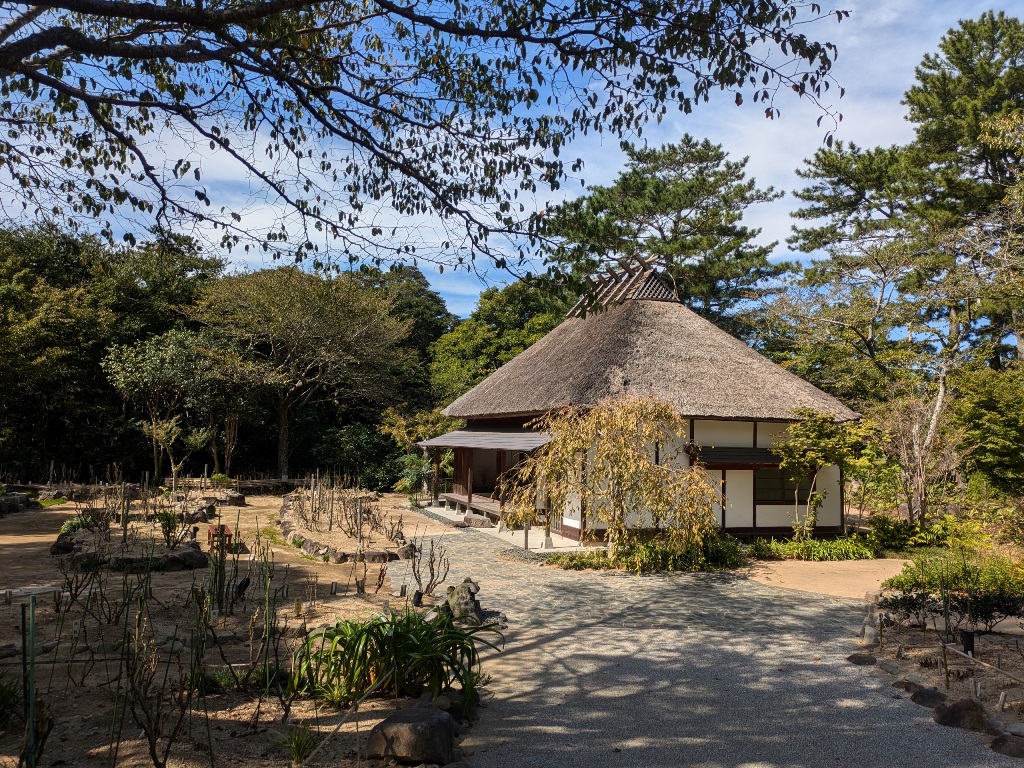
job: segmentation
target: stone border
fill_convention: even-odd
[[[326,557],[329,562],[339,564],[350,562],[383,563],[399,560],[408,560],[414,557],[414,547],[410,543],[394,551],[386,550],[365,550],[361,553],[355,552],[343,552],[311,537],[299,535],[297,526],[287,517],[293,506],[293,496],[289,494],[284,496],[276,524],[281,533],[282,537],[289,546],[295,546],[310,557],[321,559]],[[296,537],[301,539],[301,544],[295,544]]]

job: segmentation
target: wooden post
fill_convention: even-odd
[[[432,502],[433,506],[437,506],[439,502],[439,484],[440,462],[440,448],[435,446],[433,449],[433,470],[432,493]]]
[[[469,449],[468,459],[466,466],[466,483],[467,505],[467,512],[470,512],[469,507],[472,503],[473,491],[473,450]]]

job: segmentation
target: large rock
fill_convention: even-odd
[[[998,737],[991,742],[990,748],[995,752],[1008,756],[1016,758],[1024,758],[1024,739],[1019,736],[1005,734]]]
[[[203,569],[209,566],[209,558],[207,554],[199,550],[189,547],[184,547],[166,556],[163,562],[163,569],[169,571],[175,571]]]
[[[84,536],[79,532],[69,532],[60,534],[54,543],[50,546],[50,554],[53,556],[59,556],[71,554],[81,547],[84,541]]]
[[[397,558],[396,554],[385,551],[377,551],[369,550],[362,553],[362,559],[367,563],[386,563]]]
[[[933,717],[935,722],[942,725],[983,732],[994,732],[999,733],[1001,729],[997,729],[981,702],[975,699],[962,699],[949,706],[941,705],[936,706]]]
[[[479,586],[468,577],[460,585],[448,587],[446,601],[454,620],[479,625],[482,621],[482,613],[480,604],[476,597],[479,591]]]
[[[913,692],[910,698],[911,701],[922,706],[933,709],[941,705],[946,705],[948,701],[946,694],[934,688],[920,688]]]
[[[467,512],[464,517],[463,521],[467,526],[477,528],[490,528],[494,527],[492,522],[489,517],[470,512]]]
[[[413,560],[416,555],[416,546],[414,543],[410,542],[398,548],[396,552],[399,560]]]
[[[447,712],[432,708],[415,708],[399,711],[389,716],[371,730],[366,747],[368,757],[395,760],[399,762],[418,765],[423,763],[445,765],[454,761],[454,740],[456,725],[453,719]]]

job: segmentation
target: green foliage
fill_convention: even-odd
[[[471,709],[479,699],[476,687],[480,677],[479,646],[497,648],[485,635],[501,635],[491,626],[457,627],[449,615],[442,615],[430,622],[413,610],[401,612],[391,611],[362,622],[340,621],[334,626],[310,635],[295,656],[292,683],[296,690],[324,698],[336,706],[344,706],[360,698],[376,686],[380,693],[415,697],[425,690],[437,697],[447,687],[458,686]]]
[[[982,474],[995,489],[1016,496],[1024,496],[1024,433],[1024,369],[1018,363],[1007,369],[999,371],[987,368],[965,373],[957,379],[958,398],[954,406],[954,422],[964,430],[964,440],[968,455],[967,462],[971,468]]]
[[[789,559],[813,561],[837,561],[875,559],[875,550],[865,536],[855,535],[833,539],[819,539],[784,540],[757,538],[746,547],[746,556],[756,560],[780,560]]]
[[[42,508],[47,508],[60,505],[66,503],[66,500],[62,498],[54,498],[52,499],[45,499],[38,502]]]
[[[285,735],[284,744],[291,757],[293,765],[301,764],[311,753],[316,745],[316,738],[306,723],[301,726],[289,726]]]
[[[322,467],[329,468],[331,472],[354,479],[359,487],[375,491],[389,490],[395,483],[399,475],[398,463],[400,452],[394,441],[370,425],[359,422],[325,430],[322,438],[314,453]]]
[[[686,135],[679,142],[652,149],[623,144],[628,164],[610,187],[591,186],[584,195],[557,207],[546,220],[547,231],[558,240],[549,258],[559,273],[567,271],[582,276],[600,271],[611,258],[643,257],[665,266],[682,301],[700,314],[740,338],[749,338],[754,318],[749,316],[749,300],[763,298],[772,291],[766,285],[788,269],[788,265],[770,263],[768,257],[775,244],[759,245],[754,242],[761,231],[741,225],[744,212],[753,205],[778,199],[782,195],[771,188],[758,189],[754,180],[746,178],[747,158],[732,162],[721,146]]]
[[[59,530],[59,534],[71,533],[76,532],[85,528],[85,522],[82,517],[76,515],[76,516],[68,519],[62,524]]]
[[[975,548],[985,543],[987,539],[979,522],[972,519],[948,515],[923,524],[918,520],[911,521],[885,514],[875,514],[868,521],[871,528],[867,538],[871,545],[877,553],[890,552],[900,552],[916,547]]]
[[[551,554],[545,561],[549,564],[567,570],[593,570],[620,569],[633,571],[639,574],[661,572],[696,572],[738,568],[745,564],[746,560],[742,546],[737,539],[727,534],[719,532],[708,536],[704,541],[683,547],[660,538],[643,539],[639,538],[631,539],[619,545],[610,557],[605,549],[580,552]]]
[[[476,309],[465,319],[431,345],[431,378],[436,404],[446,405],[547,334],[561,322],[572,303],[567,296],[561,295],[553,283],[535,279],[528,282],[519,281],[502,288],[491,287],[481,293]]]
[[[394,490],[406,494],[413,503],[417,503],[423,492],[424,484],[429,482],[433,473],[433,467],[431,461],[417,454],[405,454],[396,461],[401,469],[401,476],[394,486]]]
[[[579,552],[553,553],[546,558],[546,563],[565,570],[606,570],[616,568],[609,558],[607,549],[596,549]]]
[[[215,473],[210,476],[211,482],[218,484],[224,484],[230,482],[230,478],[227,474],[221,473]]]
[[[232,346],[243,349],[276,406],[278,442],[277,468],[281,477],[289,474],[290,424],[293,406],[317,398],[365,404],[387,402],[406,357],[399,345],[407,334],[409,324],[392,317],[393,299],[386,291],[367,288],[357,278],[342,274],[332,279],[292,267],[286,267],[221,278],[206,292],[193,314],[210,332]]]
[[[772,452],[780,458],[779,467],[797,483],[810,479],[810,490],[802,516],[799,501],[794,497],[793,525],[794,539],[799,541],[813,535],[818,510],[823,503],[826,493],[817,489],[817,478],[822,468],[833,465],[845,471],[853,462],[863,437],[865,426],[855,422],[840,422],[830,415],[806,409],[797,409],[796,415],[799,420],[790,426],[782,437],[773,444]]]
[[[960,550],[935,557],[920,557],[905,565],[902,572],[883,583],[883,589],[895,591],[893,595],[885,595],[878,604],[884,609],[893,611],[903,616],[913,616],[923,625],[928,617],[945,618],[951,631],[964,622],[990,631],[1007,618],[1021,616],[1024,611],[1024,565],[1008,556],[984,552],[976,553]]]

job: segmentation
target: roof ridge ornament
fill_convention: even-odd
[[[585,277],[589,289],[567,313],[567,317],[584,317],[593,311],[606,309],[632,299],[662,301],[678,301],[674,286],[669,275],[652,262],[639,256],[627,258],[615,258],[614,263],[622,269],[618,272],[613,264],[606,264],[605,268]]]

